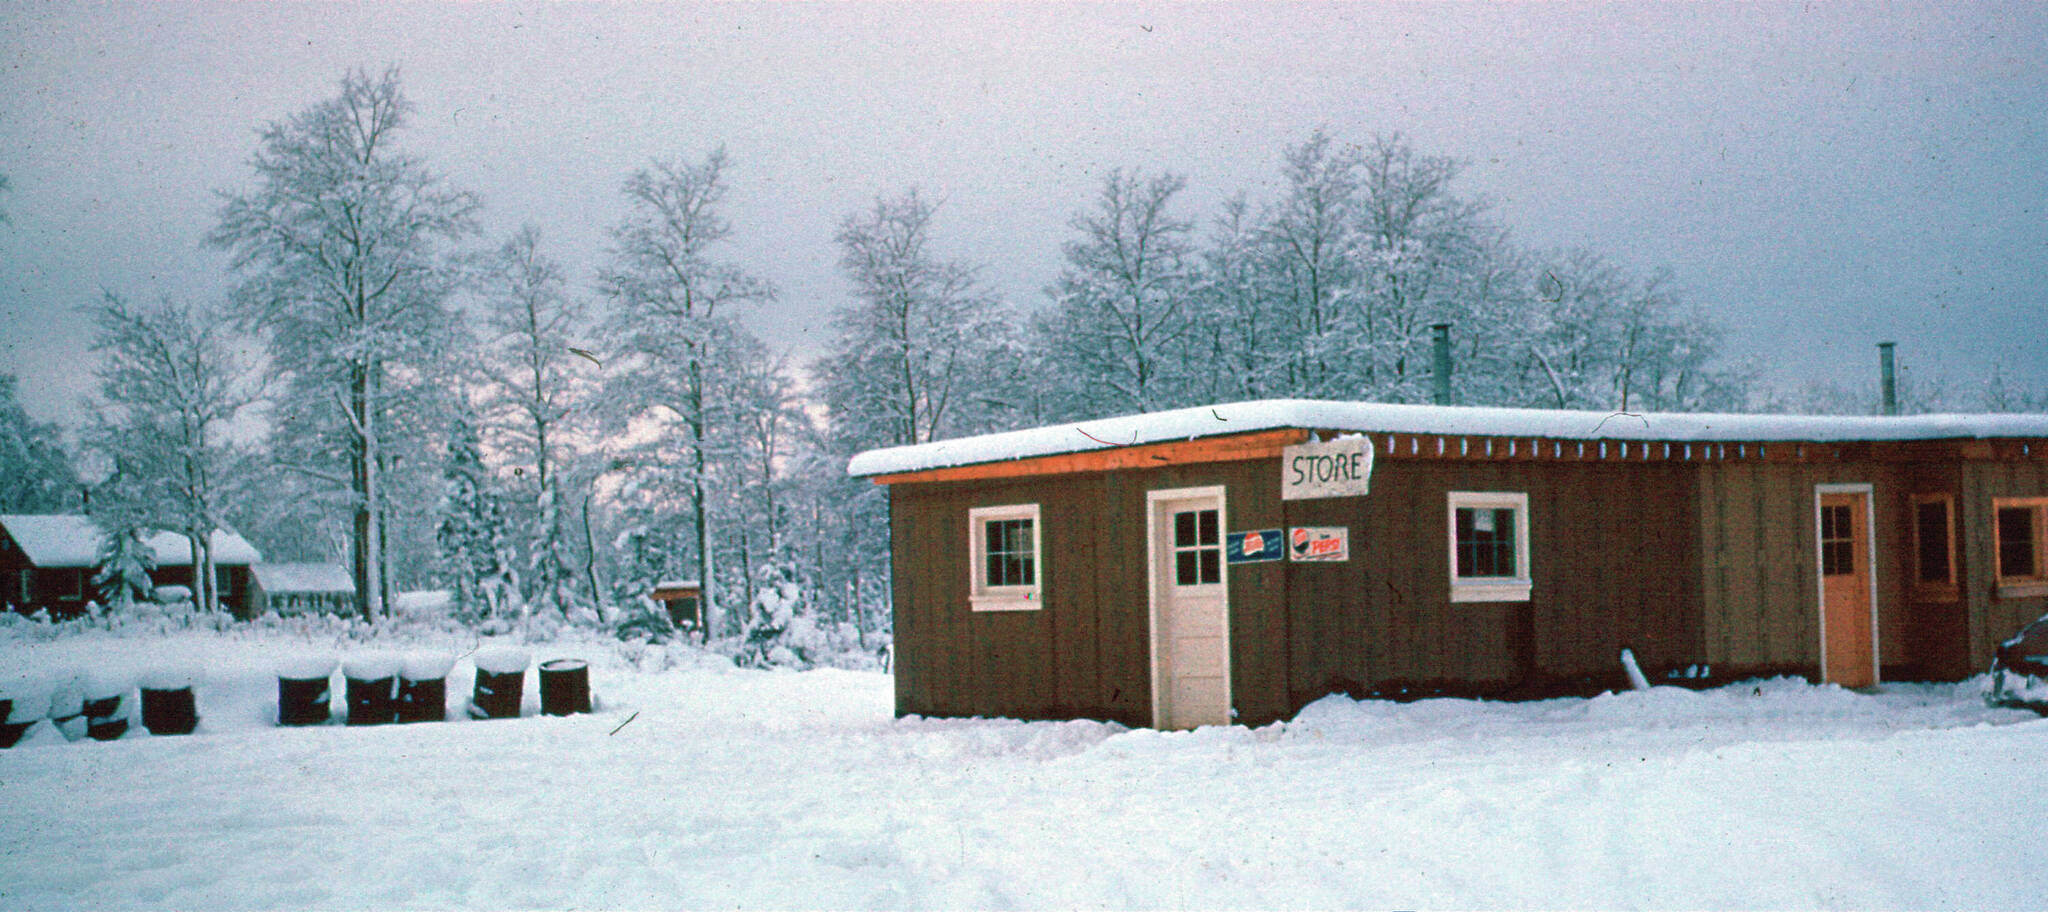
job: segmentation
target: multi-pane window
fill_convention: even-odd
[[[1515,575],[1515,510],[1504,508],[1459,508],[1456,517],[1457,576],[1462,578],[1485,577],[1511,577]]]
[[[1183,586],[1214,584],[1221,582],[1222,551],[1218,510],[1213,509],[1182,511],[1174,514],[1173,555],[1176,585]]]
[[[2000,594],[2011,597],[2048,594],[2048,497],[2031,498],[2000,498],[1993,501],[1995,553]]]
[[[1520,492],[1451,492],[1449,496],[1449,557],[1452,602],[1528,601],[1531,590],[1527,493]]]
[[[1846,505],[1825,505],[1820,508],[1820,525],[1821,573],[1825,576],[1851,575],[1856,572],[1852,507]]]
[[[975,611],[1032,610],[1039,608],[1042,576],[1042,524],[1037,503],[970,509],[969,514],[970,578],[970,604]]]
[[[1035,521],[1031,518],[991,520],[983,525],[986,540],[984,552],[985,578],[989,587],[1034,585],[1036,581],[1036,546]]]

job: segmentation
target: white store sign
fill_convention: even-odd
[[[1367,495],[1375,451],[1371,439],[1363,435],[1350,435],[1327,441],[1306,443],[1284,448],[1281,461],[1281,500],[1296,500]]]

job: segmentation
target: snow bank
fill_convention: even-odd
[[[1690,413],[1629,413],[1297,400],[1261,400],[1125,416],[869,451],[854,456],[846,469],[853,476],[867,476],[1284,428],[1386,433],[1536,437],[1560,440],[1678,442],[1815,442],[2048,437],[2048,415],[1785,416]]]
[[[448,590],[418,590],[397,593],[393,599],[395,609],[408,614],[431,613],[443,613],[453,604],[453,594]]]
[[[587,639],[529,644],[542,655],[587,655],[595,688],[617,699],[596,715],[366,727],[274,725],[276,656],[332,648],[333,639],[252,624],[226,633],[0,640],[0,667],[42,681],[97,664],[145,666],[172,652],[208,669],[199,734],[164,738],[131,729],[117,743],[69,742],[45,724],[0,758],[0,832],[25,834],[0,855],[0,892],[17,908],[895,908],[2042,908],[2038,852],[2048,836],[2035,784],[2048,780],[2048,720],[1982,705],[1984,683],[1885,686],[1872,695],[1775,678],[1698,692],[1660,687],[1587,700],[1498,703],[1443,699],[1404,704],[1324,698],[1286,724],[1164,733],[1093,722],[893,718],[891,678],[863,671],[744,671],[719,657],[671,644],[657,666]],[[530,648],[455,632],[374,641],[392,653]],[[468,688],[470,661],[452,668],[451,692]]]

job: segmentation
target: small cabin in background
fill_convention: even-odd
[[[1858,688],[1889,680],[1957,680],[1987,668],[1996,645],[2048,610],[2048,414],[1849,417],[1609,413],[1282,400],[1201,407],[873,451],[855,456],[848,471],[889,486],[898,714],[1102,719],[1165,728],[1285,719],[1322,695],[1531,697],[1594,692],[1621,684],[1620,650],[1631,649],[1655,681],[1694,684],[1787,673]]]
[[[92,583],[105,533],[86,515],[28,515],[0,515],[0,602],[23,614],[46,609],[53,618],[71,618],[84,613],[86,604],[99,598]],[[223,529],[214,531],[211,541],[222,606],[239,617],[249,617],[249,566],[261,560],[260,552],[235,532]],[[155,530],[144,539],[154,555],[158,567],[150,575],[157,586],[192,586],[195,580],[189,541],[182,534]]]
[[[694,580],[665,580],[657,583],[649,597],[664,607],[671,621],[677,629],[693,636],[702,636],[705,630],[705,622],[701,583]]]
[[[283,616],[302,614],[349,614],[354,608],[354,582],[347,569],[338,564],[313,562],[256,563],[250,567],[249,612],[251,616],[273,613]]]

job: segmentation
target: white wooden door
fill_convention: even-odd
[[[1150,549],[1154,722],[1159,729],[1181,729],[1230,723],[1229,648],[1226,563],[1223,543],[1225,522],[1222,487],[1150,492],[1148,525]]]

